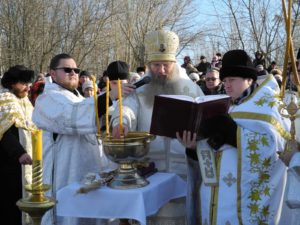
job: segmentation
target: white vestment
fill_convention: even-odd
[[[300,163],[300,152],[295,154],[294,154],[289,164],[289,167],[287,181],[284,198],[282,212],[279,225],[299,225],[300,223],[300,193],[299,189],[300,179],[300,169],[299,171]]]
[[[200,212],[202,224],[206,225],[211,224],[221,225],[226,224],[230,225],[242,224],[247,225],[260,224],[273,225],[278,223],[282,199],[286,169],[284,164],[279,160],[277,152],[284,149],[285,140],[289,137],[289,121],[285,119],[279,114],[278,109],[279,99],[275,97],[279,90],[276,80],[270,75],[241,105],[235,105],[230,108],[230,114],[238,126],[237,131],[237,148],[224,144],[216,153],[217,174],[218,180],[218,186],[214,187],[201,185],[200,192],[201,210]]]
[[[167,137],[156,136],[156,139],[150,143],[150,150],[147,156],[150,160],[155,162],[155,164],[159,171],[169,172],[173,172],[184,177],[186,176],[187,165],[186,164],[185,148],[175,139],[165,138]],[[123,99],[123,123],[127,125],[131,131],[144,131],[149,132],[151,123],[153,104],[146,104],[148,92],[147,94],[144,87],[141,87],[136,90],[136,94],[132,94]],[[175,224],[177,218],[182,218],[185,214],[185,209],[184,202],[182,201],[179,203],[170,203],[164,206],[159,213],[161,220],[158,217],[148,224]],[[180,66],[176,64],[178,71],[180,71],[178,80],[176,80],[173,94],[184,95],[195,97],[199,96],[203,94],[199,86],[191,81],[191,80]],[[111,122],[114,126],[118,124],[119,120],[119,107],[117,106],[111,118]],[[178,220],[176,224],[181,223]],[[163,95],[167,93],[159,93]]]
[[[55,193],[63,187],[74,182],[80,182],[85,175],[90,172],[99,173],[101,169],[106,169],[107,163],[108,162],[102,151],[102,145],[98,143],[96,136],[96,130],[94,100],[92,97],[84,99],[80,94],[77,96],[71,92],[54,83],[46,83],[45,89],[42,95],[37,98],[33,115],[33,120],[39,128],[43,129],[43,173],[44,183],[51,184],[51,194],[55,199]],[[72,225],[77,224],[78,221],[71,218],[58,218],[57,224],[67,224]],[[50,216],[48,212],[43,219],[43,224],[51,224],[52,220],[57,219],[54,212],[54,216]],[[79,224],[92,224],[91,221],[84,221]]]

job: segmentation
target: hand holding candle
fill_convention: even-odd
[[[32,147],[33,151],[32,152],[33,156],[33,160],[35,161],[37,160],[41,161],[42,159],[42,130],[35,130],[37,131],[32,131]]]
[[[117,82],[118,88],[118,92],[119,108],[119,118],[120,134],[122,138],[123,135],[123,130],[122,115],[122,95],[121,82],[119,78],[118,80],[118,84]]]

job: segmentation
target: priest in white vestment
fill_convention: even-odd
[[[60,54],[52,58],[50,65],[50,73],[53,83],[46,83],[44,92],[37,98],[33,115],[33,120],[39,128],[43,129],[43,173],[44,183],[51,184],[51,196],[55,198],[56,192],[65,186],[74,182],[80,182],[85,175],[90,172],[98,173],[107,166],[105,156],[102,151],[102,146],[96,137],[96,116],[94,102],[94,98],[83,98],[76,89],[78,85],[78,76],[79,70],[74,59],[70,56],[66,54]],[[43,224],[75,225],[80,224],[84,225],[95,224],[96,220],[56,217],[55,208],[43,217]],[[99,116],[104,115],[106,108],[106,92],[105,94],[97,96]],[[116,99],[118,95],[116,87],[110,91],[110,106],[112,103],[112,99]],[[131,85],[122,88],[123,94],[127,94],[134,90]],[[106,221],[98,220],[97,222],[103,223]]]
[[[193,82],[187,75],[185,71],[176,62],[176,52],[179,42],[178,36],[173,32],[162,30],[149,32],[145,38],[145,47],[148,63],[148,70],[145,75],[151,77],[150,83],[136,89],[136,93],[128,96],[123,101],[123,126],[125,130],[125,134],[129,131],[145,131],[149,133],[154,100],[154,95],[165,94],[169,94],[186,95],[194,97],[199,96],[203,94],[199,86]],[[150,143],[150,150],[147,156],[154,162],[159,171],[169,172],[173,172],[186,178],[187,168],[185,150],[176,139],[172,139],[164,137],[157,136],[155,140]],[[185,200],[182,198],[174,200],[162,207],[157,214],[148,218],[147,224],[178,225],[186,224],[186,218]],[[119,109],[118,106],[112,116],[113,136],[118,137],[120,133],[119,126]]]
[[[224,84],[226,92],[232,99],[232,105],[229,111],[229,115],[214,117],[206,122],[206,126],[201,129],[201,133],[204,138],[208,138],[207,142],[215,151],[217,185],[207,186],[202,183],[200,189],[200,199],[199,224],[207,225],[212,224],[220,225],[224,224],[233,225],[242,224],[247,225],[260,224],[271,225],[278,224],[281,206],[286,170],[285,166],[279,158],[277,152],[283,151],[286,140],[290,138],[289,131],[289,121],[279,114],[278,107],[281,102],[278,97],[279,89],[277,82],[271,74],[259,85],[255,82],[257,78],[256,71],[247,53],[242,50],[231,50],[224,54],[220,76]],[[179,141],[191,151],[195,151],[196,145],[196,135],[186,131],[183,135],[177,134]]]

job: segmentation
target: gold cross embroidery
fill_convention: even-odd
[[[227,184],[228,187],[231,187],[233,183],[235,183],[237,181],[235,177],[233,177],[233,175],[231,172],[226,175],[228,176],[223,177],[223,181]]]

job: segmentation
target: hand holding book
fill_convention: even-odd
[[[237,126],[235,122],[230,116],[229,114],[225,114],[223,115],[219,115],[211,118],[203,122],[203,126],[200,127],[199,131],[200,133],[203,138],[208,138],[207,142],[213,149],[218,150],[223,144],[227,144],[231,145],[235,147],[237,146],[236,139]]]
[[[179,132],[176,132],[176,137],[179,142],[186,148],[191,149],[196,149],[196,141],[197,135],[196,133],[192,133],[189,131],[184,130],[182,136],[181,135]]]
[[[236,140],[236,136],[237,126],[234,120],[227,114],[223,115],[219,115],[211,118],[203,122],[203,125],[200,127],[199,132],[202,138],[207,138],[207,142],[213,149],[218,150],[223,144],[227,144],[231,145],[235,147],[237,146]],[[189,131],[183,131],[182,135],[178,132],[176,132],[176,136],[179,142],[187,148],[192,149],[196,149],[196,133],[192,133]]]

